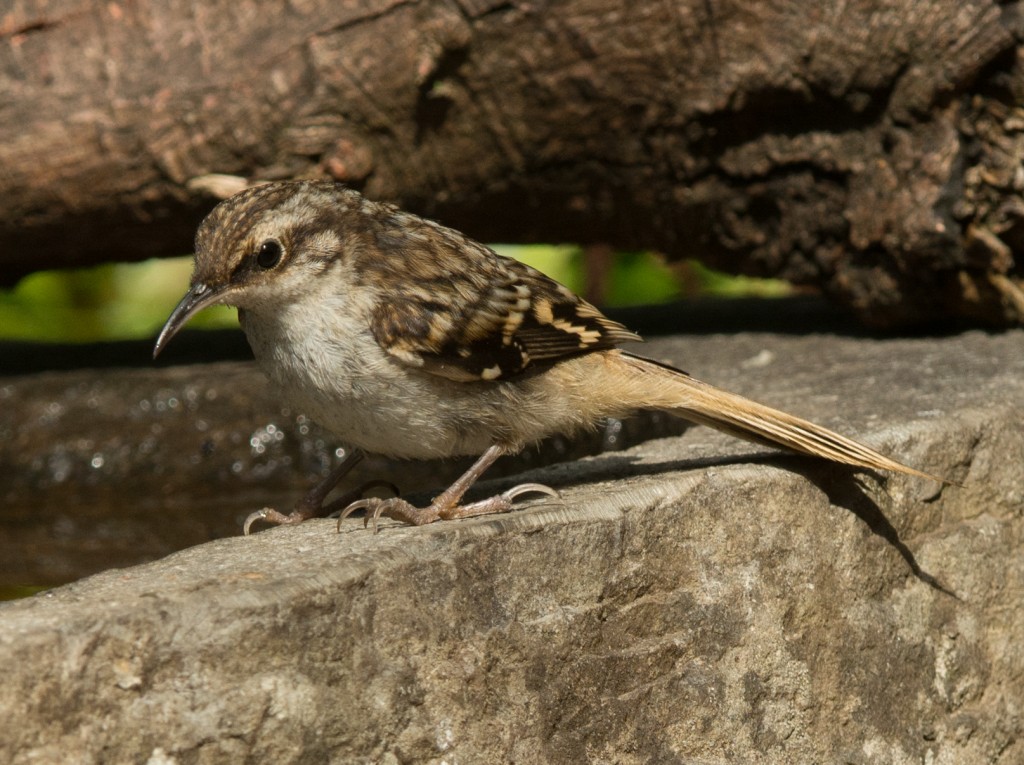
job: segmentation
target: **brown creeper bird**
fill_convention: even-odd
[[[414,524],[507,511],[518,496],[528,492],[555,493],[547,487],[530,483],[473,504],[460,503],[466,491],[498,457],[554,434],[569,434],[642,409],[656,409],[748,439],[863,468],[890,470],[938,480],[818,425],[705,384],[676,369],[616,349],[617,345],[640,338],[555,281],[454,231],[328,181],[277,182],[245,190],[216,206],[197,233],[194,271],[189,290],[168,319],[155,344],[154,357],[193,314],[214,303],[234,305],[259,365],[293,405],[356,450],[286,515],[269,509],[254,513],[246,522],[296,523],[325,511],[325,498],[364,450],[400,459],[480,455],[473,466],[426,507],[420,509],[401,499],[361,499],[347,506],[342,515],[363,507],[374,523],[381,514]]]

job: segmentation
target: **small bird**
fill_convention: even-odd
[[[154,357],[195,313],[212,304],[233,305],[260,367],[294,407],[332,432],[354,450],[287,515],[269,508],[249,515],[244,533],[257,521],[291,525],[340,507],[324,500],[365,451],[395,458],[479,457],[469,470],[422,508],[400,498],[345,500],[342,516],[363,508],[375,524],[381,515],[415,524],[508,511],[523,493],[556,494],[541,484],[524,484],[487,499],[463,505],[463,495],[496,459],[554,434],[569,435],[642,409],[661,410],[745,439],[863,468],[888,470],[941,481],[825,428],[706,384],[677,369],[619,350],[618,345],[641,338],[554,280],[453,230],[329,181],[274,182],[248,189],[220,203],[199,226],[191,285],[155,341]]]

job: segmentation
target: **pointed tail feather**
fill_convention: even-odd
[[[678,370],[649,360],[623,353],[619,358],[645,375],[650,375],[657,390],[658,407],[675,415],[746,440],[772,445],[837,462],[865,468],[892,471],[925,478],[942,483],[949,482],[891,459],[864,445],[816,424],[704,383]]]

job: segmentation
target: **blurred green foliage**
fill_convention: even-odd
[[[148,337],[154,335],[186,290],[191,270],[191,257],[183,257],[132,264],[108,264],[89,269],[37,272],[24,278],[12,290],[0,292],[0,338],[37,341],[81,342]],[[215,307],[202,312],[189,326],[236,326],[235,310],[227,307]]]
[[[86,270],[37,272],[22,279],[13,290],[0,291],[0,339],[39,341],[78,342],[153,337],[186,290],[191,270],[190,256],[131,264],[109,264]],[[668,266],[655,254],[643,252],[619,253],[607,260],[588,260],[583,250],[577,246],[530,245],[497,245],[498,251],[526,262],[579,293],[593,296],[594,270],[604,270],[601,281],[607,286],[600,304],[614,306],[659,303],[697,294],[728,296],[776,296],[790,293],[791,287],[784,282],[730,276],[714,272],[693,261]],[[216,307],[205,310],[190,323],[190,327],[237,327],[234,308]]]
[[[608,273],[604,276],[608,287],[599,303],[604,306],[618,306],[663,303],[680,297],[680,285],[669,267],[656,254],[644,252],[638,253],[617,253],[607,265]],[[496,249],[502,254],[515,258],[543,272],[571,289],[578,294],[592,296],[588,287],[588,266],[584,250],[574,245],[553,246],[549,245],[497,245]],[[600,261],[590,267],[603,267]]]

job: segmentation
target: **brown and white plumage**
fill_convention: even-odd
[[[220,204],[205,221],[198,232],[192,287],[161,333],[157,350],[200,308],[218,302],[239,306],[241,323],[264,370],[296,406],[354,447],[400,458],[483,454],[474,470],[426,509],[413,508],[400,500],[368,502],[371,510],[416,522],[509,509],[510,500],[467,509],[458,505],[465,490],[496,457],[547,436],[595,426],[603,417],[626,415],[638,409],[657,409],[743,437],[850,465],[930,477],[821,426],[710,386],[680,371],[619,351],[617,345],[640,338],[540,272],[505,257],[457,232],[329,182],[290,182],[254,187]],[[293,516],[270,515],[277,523],[296,520]]]

